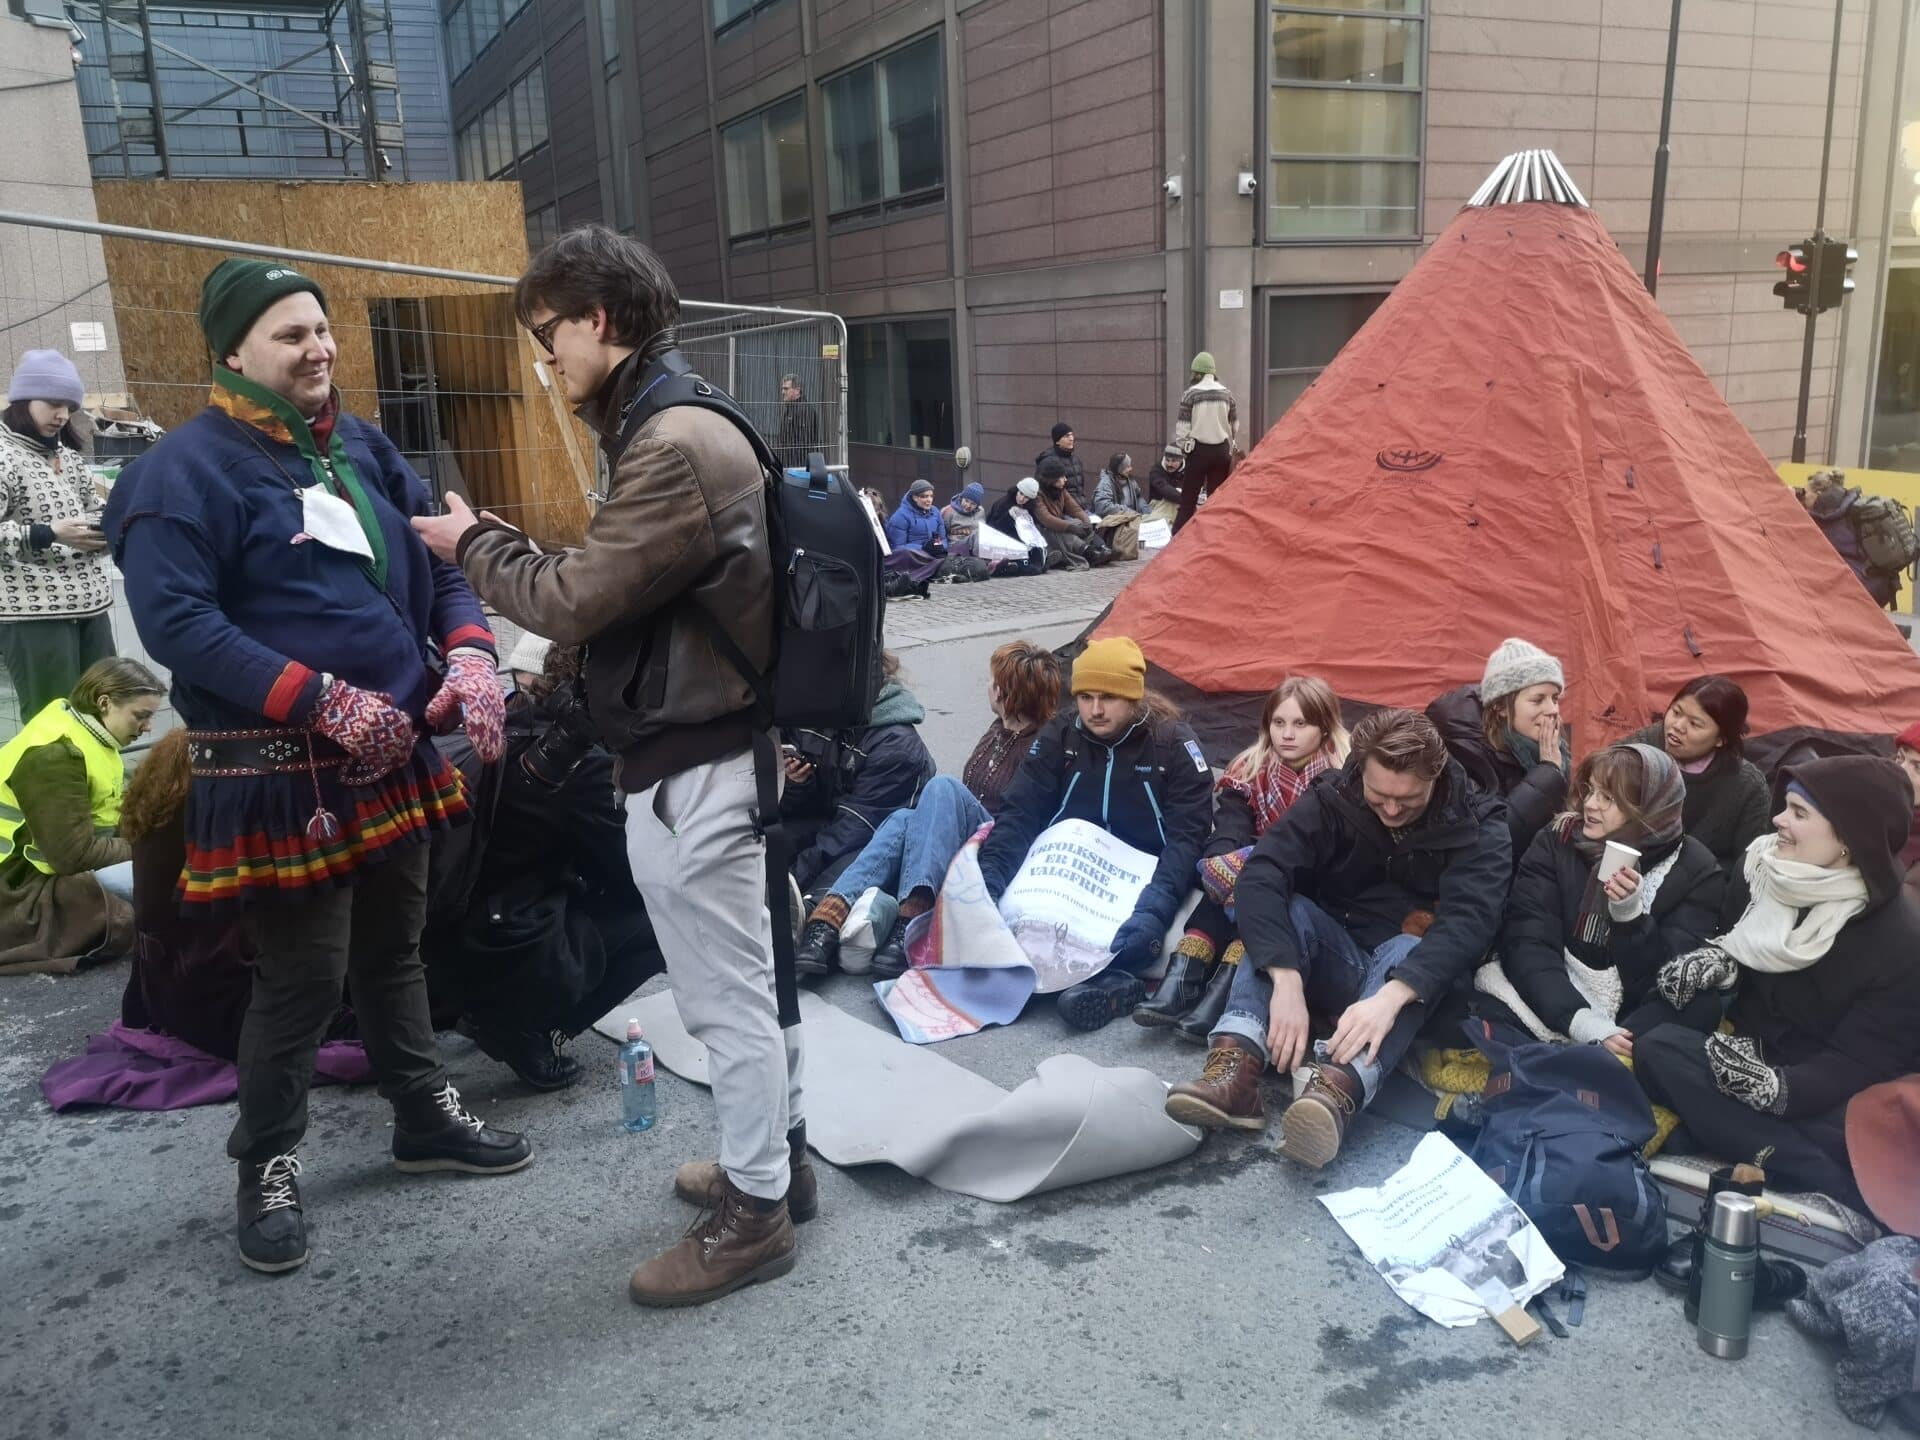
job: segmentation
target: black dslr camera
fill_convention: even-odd
[[[599,739],[591,718],[583,684],[576,679],[563,690],[554,692],[546,707],[554,717],[551,724],[519,756],[520,767],[530,779],[550,789],[558,789]]]

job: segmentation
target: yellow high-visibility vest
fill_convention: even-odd
[[[49,876],[56,873],[35,845],[11,784],[15,767],[28,751],[62,739],[71,740],[84,759],[88,776],[93,823],[96,833],[109,834],[117,832],[125,780],[125,767],[120,752],[88,726],[64,698],[50,703],[0,750],[0,862],[12,856],[17,847],[34,867]]]

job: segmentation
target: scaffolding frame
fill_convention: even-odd
[[[238,92],[252,96],[262,118],[258,129],[277,131],[269,116],[280,112],[325,135],[330,154],[337,139],[344,178],[410,179],[391,5],[384,0],[332,0],[310,5],[241,5],[183,13],[313,19],[320,42],[270,68],[235,75],[153,35],[151,0],[66,0],[72,13],[99,26],[116,142],[123,177],[134,178],[134,145],[153,146],[161,178],[205,178],[177,170],[168,126],[227,129],[238,134],[243,156],[247,155],[248,127],[236,106],[234,121],[209,124],[193,118],[214,110]],[[308,63],[323,54],[335,97],[334,120],[273,94],[264,84],[277,77],[316,78]],[[163,94],[158,56],[165,54],[221,82],[226,88],[189,104],[169,106]],[[145,86],[147,101],[138,105],[121,93],[123,80]],[[138,51],[116,51],[112,42],[116,32],[139,40]],[[341,46],[342,19],[351,56]],[[110,152],[92,151],[90,162]]]

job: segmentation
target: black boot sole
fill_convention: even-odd
[[[499,1165],[484,1165],[451,1157],[435,1157],[415,1159],[394,1158],[394,1167],[405,1173],[429,1173],[452,1172],[488,1176],[514,1173],[530,1165],[534,1157],[529,1153],[516,1161]]]
[[[738,1277],[724,1285],[705,1291],[668,1297],[639,1295],[629,1288],[629,1299],[636,1305],[645,1308],[686,1308],[708,1303],[751,1285],[783,1277],[792,1271],[797,1261],[797,1249],[793,1249]]]
[[[240,1258],[244,1266],[258,1273],[267,1274],[285,1273],[305,1265],[309,1258],[309,1252],[304,1252],[296,1258],[290,1260],[274,1262],[257,1260],[240,1251]]]
[[[1145,985],[1134,978],[1129,986],[1109,993],[1103,990],[1062,992],[1057,1008],[1063,1020],[1071,1027],[1086,1032],[1096,1031],[1137,1007],[1145,997]]]
[[[1135,1008],[1132,1013],[1133,1022],[1145,1028],[1162,1029],[1175,1027],[1192,1011],[1191,1005],[1176,1009],[1156,1009],[1151,1002]]]

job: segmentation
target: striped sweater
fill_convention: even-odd
[[[100,508],[84,456],[63,445],[51,454],[0,423],[0,622],[88,617],[105,611],[112,602],[109,563],[106,552],[83,553],[52,540],[51,525],[57,521],[91,514]]]

